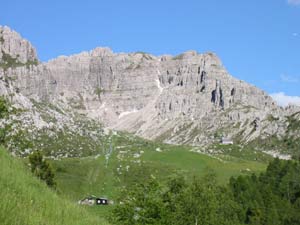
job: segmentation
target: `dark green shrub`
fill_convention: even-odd
[[[8,103],[6,99],[4,97],[0,96],[0,119],[1,119],[7,116],[8,114],[9,109],[8,108]]]
[[[29,160],[31,168],[32,173],[42,180],[44,180],[49,187],[55,188],[56,186],[55,175],[51,166],[48,161],[45,160],[42,154],[38,151],[36,151],[29,156]]]

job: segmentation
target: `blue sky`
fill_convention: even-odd
[[[224,1],[218,0],[153,0],[149,1],[133,0],[111,0],[107,1],[97,0],[74,1],[66,0],[39,1],[35,0],[10,0],[1,2],[0,24],[9,26],[31,42],[37,48],[40,59],[46,61],[59,55],[67,55],[93,49],[98,46],[107,46],[116,52],[125,52],[144,51],[155,55],[168,54],[176,55],[187,50],[196,50],[200,52],[213,51],[219,56],[228,70],[233,76],[251,83],[271,94],[277,92],[277,98],[284,102],[288,96],[300,96],[300,0],[228,0]],[[294,97],[292,101],[300,103],[300,98]]]

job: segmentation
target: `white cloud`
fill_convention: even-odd
[[[297,83],[299,82],[299,78],[295,76],[285,75],[287,74],[281,74],[280,77],[281,81],[289,83]]]
[[[280,92],[278,93],[274,93],[270,95],[277,103],[279,105],[284,107],[290,105],[295,105],[300,106],[300,96],[289,96],[284,93],[285,92]]]
[[[296,32],[292,34],[294,37],[298,37],[299,35],[299,33],[296,33]]]
[[[288,0],[288,4],[293,5],[300,5],[300,0]]]

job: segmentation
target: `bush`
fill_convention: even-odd
[[[4,97],[0,96],[0,119],[2,119],[8,115],[8,103],[6,99]]]
[[[122,203],[115,206],[110,219],[113,224],[127,225],[152,224],[168,224],[185,225],[189,224],[210,225],[232,225],[239,224],[238,217],[240,210],[239,205],[233,200],[229,190],[217,185],[214,173],[208,173],[201,179],[196,178],[190,183],[186,182],[184,178],[179,176],[174,177],[165,184],[160,183],[153,177],[146,182],[140,183],[129,189],[125,189],[120,200]]]
[[[56,187],[55,176],[52,168],[48,161],[47,161],[44,159],[42,154],[38,151],[36,151],[29,156],[29,160],[31,168],[32,173],[36,175],[40,179],[45,181],[49,187],[55,188]]]

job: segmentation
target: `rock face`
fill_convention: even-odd
[[[0,63],[3,62],[3,55],[8,54],[13,58],[17,59],[20,63],[24,63],[24,64],[29,61],[35,61],[37,60],[37,56],[36,51],[27,40],[25,40],[16,32],[10,29],[9,27],[5,26],[4,27],[0,26]]]
[[[100,121],[108,127],[113,129],[130,131],[148,139],[157,139],[173,143],[183,143],[195,145],[205,145],[214,141],[220,136],[239,137],[245,141],[251,140],[260,136],[279,135],[284,134],[287,125],[284,119],[286,115],[290,115],[291,111],[277,106],[269,95],[261,90],[245,82],[232,77],[226,70],[217,56],[213,53],[198,54],[194,51],[189,51],[177,56],[155,56],[140,52],[127,54],[123,53],[114,53],[108,48],[97,48],[89,52],[85,52],[67,57],[62,56],[48,62],[28,67],[22,66],[7,70],[0,70],[0,76],[10,78],[10,92],[16,92],[26,98],[38,101],[64,104],[79,113]],[[18,34],[8,28],[0,28],[1,34],[4,39],[0,45],[4,52],[18,58],[23,63],[37,59],[35,49],[26,41],[22,40]],[[271,114],[277,121],[272,123],[268,120]],[[4,84],[0,88],[3,94],[7,88]],[[299,109],[292,109],[293,113]]]

